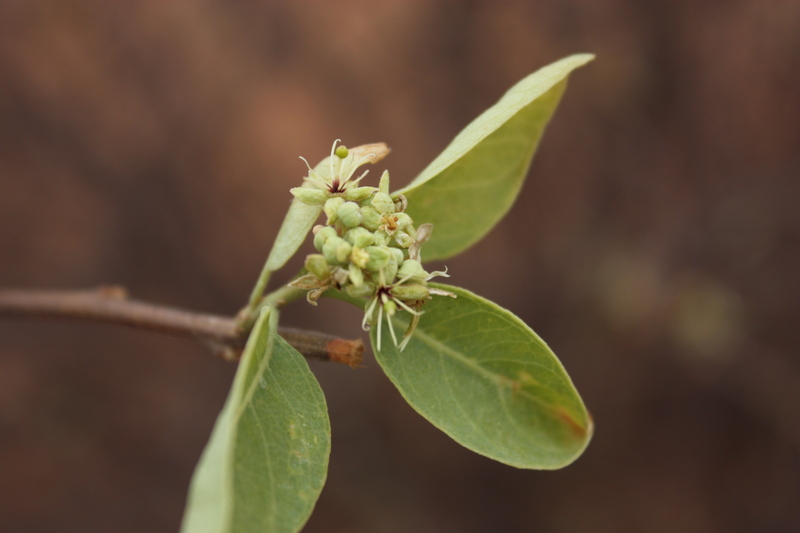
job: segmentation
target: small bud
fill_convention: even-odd
[[[374,187],[358,187],[348,190],[345,194],[345,200],[351,201],[359,203],[364,201],[371,197],[376,190]]]
[[[396,225],[398,229],[402,230],[406,230],[406,228],[413,225],[413,221],[410,216],[403,212],[399,212],[394,215],[396,220]]]
[[[373,233],[362,227],[356,227],[347,231],[344,237],[346,241],[353,245],[355,247],[363,249],[373,244],[374,240]]]
[[[379,182],[379,192],[389,195],[389,174],[388,170],[385,170],[382,175]]]
[[[393,253],[390,260],[381,270],[386,284],[391,284],[394,282],[398,269],[398,261],[397,263],[396,258]]]
[[[339,207],[337,211],[338,218],[345,227],[354,228],[360,225],[363,219],[359,206],[354,202],[344,202]]]
[[[361,286],[364,282],[364,278],[363,271],[354,263],[350,263],[348,270],[349,272],[349,278],[353,285],[357,286]]]
[[[355,298],[359,298],[372,296],[375,292],[375,284],[371,282],[366,281],[359,286],[352,284],[346,286],[346,291],[348,295]]]
[[[327,224],[330,225],[334,223],[339,218],[337,213],[339,208],[345,201],[342,197],[332,197],[325,202],[323,210],[327,216]]]
[[[330,271],[328,263],[323,255],[317,254],[311,254],[306,257],[305,264],[305,268],[317,278],[321,280],[327,279],[330,275]]]
[[[383,304],[384,311],[387,315],[391,317],[395,315],[397,310],[397,306],[394,301],[390,300]]]
[[[403,262],[398,270],[398,275],[401,280],[406,279],[411,282],[416,283],[424,283],[427,279],[429,275],[418,261],[412,259],[408,259]]]
[[[322,226],[315,234],[313,243],[316,249],[321,252],[325,243],[329,238],[337,236],[337,232],[333,227],[327,226]]]
[[[324,190],[308,187],[296,187],[289,190],[299,201],[311,206],[318,206],[323,205],[330,196],[328,192]]]
[[[373,233],[374,245],[384,246],[388,245],[391,239],[391,238],[385,231],[379,230]]]
[[[374,207],[370,206],[364,206],[361,210],[363,220],[362,221],[363,226],[370,231],[377,231],[381,223],[381,215]]]
[[[401,231],[397,231],[394,236],[395,239],[398,245],[404,248],[407,248],[413,244],[414,244],[414,240],[411,236],[406,233]]]
[[[347,147],[343,145],[339,145],[335,150],[335,154],[338,158],[343,159],[344,159],[348,156],[349,152],[348,148]]]
[[[387,265],[392,255],[388,248],[376,246],[368,246],[365,250],[369,255],[369,259],[367,263],[366,268],[372,271],[377,271]]]
[[[398,265],[402,264],[405,258],[403,250],[397,248],[391,247],[390,250],[393,255],[394,258]]]
[[[381,192],[377,192],[373,198],[371,205],[381,214],[388,214],[393,213],[395,208],[394,203],[391,199],[388,194]]]
[[[403,301],[414,301],[427,299],[430,293],[428,288],[419,284],[404,284],[392,287],[391,292],[392,296]]]
[[[329,264],[341,264],[345,263],[352,250],[352,246],[343,239],[339,237],[330,237],[325,243],[322,251],[325,258]]]

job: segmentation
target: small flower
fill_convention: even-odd
[[[456,298],[456,294],[423,285],[436,276],[449,277],[446,271],[437,271],[427,274],[415,260],[406,260],[402,265],[407,274],[390,285],[386,285],[382,280],[374,294],[365,307],[365,313],[362,323],[362,328],[367,332],[372,325],[377,325],[377,346],[380,351],[382,341],[381,336],[382,327],[381,323],[385,315],[387,325],[394,344],[401,352],[405,348],[418,324],[419,318],[425,312],[418,309],[434,294]],[[412,315],[411,321],[399,344],[392,324],[391,319],[397,312],[398,307]],[[406,265],[410,261],[417,264],[412,264]]]
[[[291,193],[300,200],[309,205],[323,205],[329,197],[340,196],[352,201],[363,201],[377,190],[373,187],[358,187],[358,183],[367,175],[368,171],[354,178],[357,169],[367,163],[375,163],[384,157],[389,151],[388,147],[382,143],[361,146],[348,150],[344,145],[336,146],[341,141],[337,139],[332,146],[326,175],[321,174],[311,167],[307,160],[301,157],[308,168],[308,175],[303,186],[291,189]]]

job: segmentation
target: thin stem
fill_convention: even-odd
[[[256,283],[250,296],[248,304],[246,309],[250,312],[255,309],[262,297],[270,279],[271,271],[268,267],[269,261],[267,260],[264,265]]]
[[[114,286],[82,291],[52,291],[0,289],[0,316],[32,318],[62,318],[111,323],[197,339],[209,345],[217,354],[229,359],[236,359],[245,345],[252,324],[244,328],[241,321],[233,318],[201,313],[129,299],[124,288]],[[351,341],[320,333],[280,327],[279,334],[306,357],[344,363],[356,367],[360,362],[364,347],[361,340]],[[287,297],[296,295],[287,290],[283,293],[279,290],[274,293]],[[273,304],[283,304],[283,300],[276,299]]]

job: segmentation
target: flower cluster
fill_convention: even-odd
[[[322,206],[327,218],[326,224],[314,226],[314,246],[321,253],[308,255],[304,264],[308,273],[296,279],[289,285],[307,290],[307,300],[313,304],[328,289],[342,290],[351,297],[366,299],[365,312],[362,327],[366,330],[377,324],[377,345],[381,346],[381,322],[385,319],[394,344],[401,350],[406,346],[423,312],[420,307],[434,295],[456,296],[449,292],[428,286],[427,282],[435,276],[448,276],[446,272],[426,272],[421,265],[420,246],[431,236],[432,224],[423,224],[417,227],[406,212],[407,202],[403,195],[390,196],[388,170],[381,176],[378,188],[358,185],[367,172],[353,179],[357,169],[364,164],[380,158],[388,152],[384,145],[370,145],[371,151],[361,147],[351,150],[337,145],[338,139],[333,145],[326,175],[310,167],[304,186],[290,191],[301,201],[309,205]],[[390,319],[399,311],[408,312],[411,316],[410,326],[399,344]]]

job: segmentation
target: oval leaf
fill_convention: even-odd
[[[302,355],[277,335],[277,311],[266,309],[256,322],[242,356],[231,391],[193,476],[181,531],[185,533],[297,532],[308,519],[325,481],[330,450],[330,428],[325,401],[321,390]]]
[[[434,230],[424,249],[424,260],[444,259],[461,252],[482,238],[508,211],[516,198],[545,127],[554,112],[566,85],[566,79],[570,72],[592,60],[594,56],[588,53],[568,57],[541,69],[521,81],[513,87],[494,105],[469,124],[433,162],[405,188],[397,192],[405,195],[408,200],[407,212],[417,223],[433,223]]]
[[[526,325],[510,312],[466,290],[450,286],[431,284],[456,294],[457,298],[435,297],[424,305],[425,313],[405,350],[400,354],[383,331],[382,350],[376,348],[377,326],[370,332],[376,358],[387,375],[410,405],[424,417],[468,449],[515,467],[537,469],[555,469],[565,466],[577,458],[587,446],[592,434],[592,423],[583,403],[562,365],[546,344]],[[393,320],[400,331],[408,325],[408,313],[398,313]]]

